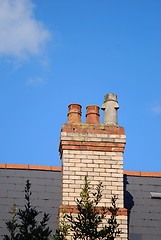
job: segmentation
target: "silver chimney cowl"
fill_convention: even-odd
[[[104,124],[113,125],[117,125],[118,123],[117,111],[119,108],[119,106],[117,100],[117,96],[118,95],[109,93],[104,96],[104,102],[102,106],[101,107],[101,108],[104,112]]]

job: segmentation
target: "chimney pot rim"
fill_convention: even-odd
[[[72,105],[77,105],[82,107],[80,104],[76,103],[72,103],[68,105],[68,107]]]
[[[90,107],[94,106],[99,108],[99,109],[101,108],[97,105],[91,104],[90,106],[89,104],[86,108],[86,110],[89,106]]]

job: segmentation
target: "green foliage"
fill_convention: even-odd
[[[9,220],[5,222],[7,230],[9,231],[9,235],[4,235],[4,236],[3,240],[13,240],[17,239],[17,235],[16,231],[18,227],[16,216],[16,212],[17,208],[16,209],[16,204],[13,204],[13,206],[10,213],[11,213],[11,218],[12,216],[11,220]]]
[[[66,216],[67,216],[64,210],[62,213],[62,215],[59,225],[58,230],[57,228],[56,232],[53,237],[54,239],[55,240],[66,240],[67,234],[68,236],[68,231],[70,227],[70,225],[66,223]]]
[[[41,212],[37,211],[36,208],[31,206],[31,202],[30,197],[32,193],[31,193],[30,189],[31,185],[29,181],[30,180],[27,180],[25,188],[25,199],[26,203],[24,209],[19,209],[17,213],[16,208],[13,209],[12,214],[12,220],[10,220],[6,221],[6,226],[9,232],[9,235],[5,235],[3,239],[4,240],[49,240],[49,237],[52,231],[51,231],[47,225],[49,218],[49,214],[44,213],[42,220],[39,222],[36,220],[38,216]]]
[[[116,202],[117,198],[112,196],[112,206],[108,208],[104,207],[97,207],[102,198],[102,194],[103,188],[102,183],[98,184],[95,192],[90,192],[90,183],[87,177],[85,177],[85,182],[82,190],[80,194],[80,201],[78,198],[76,201],[78,213],[75,217],[73,214],[68,215],[66,214],[64,218],[64,223],[66,219],[69,224],[67,230],[68,231],[64,231],[64,226],[63,224],[63,228],[61,222],[58,231],[60,232],[55,239],[56,240],[60,239],[65,240],[69,229],[73,232],[73,240],[79,239],[84,240],[97,240],[95,239],[102,240],[100,239],[109,240],[114,240],[122,232],[118,228],[119,224],[118,224],[116,219],[117,213],[119,209],[116,206]],[[107,221],[107,225],[104,225],[104,227],[100,227],[103,222]],[[107,219],[107,212],[111,213],[110,219]],[[63,238],[60,237],[63,235]]]

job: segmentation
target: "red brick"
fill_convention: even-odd
[[[60,212],[63,212],[65,210],[66,213],[79,213],[78,208],[77,210],[76,206],[72,205],[61,205],[59,209]],[[120,208],[118,211],[117,215],[119,216],[122,215],[127,216],[128,214],[128,210],[124,208]],[[111,215],[111,212],[109,211],[105,214]],[[101,208],[97,207],[99,208],[97,208],[100,212],[101,214]]]
[[[88,133],[97,134],[95,133],[102,134],[116,134],[120,135],[124,134],[124,128],[119,126],[107,126],[100,124],[97,125],[93,124],[64,124],[61,131],[63,132],[67,132],[84,133]]]
[[[99,147],[95,146],[97,147],[93,146],[76,146],[66,145],[62,145],[60,149],[61,153],[63,149],[64,150],[85,150],[94,151],[98,151],[113,152],[124,152],[124,148],[110,147],[101,147],[97,146]]]
[[[78,146],[76,145],[81,146],[81,145],[86,146],[95,146],[97,147],[102,146],[102,147],[104,146],[107,147],[105,146],[110,147],[121,147],[121,148],[125,146],[125,144],[123,143],[114,143],[104,142],[88,141],[89,142],[83,141],[61,141],[61,145],[67,145]]]

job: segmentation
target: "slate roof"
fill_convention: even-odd
[[[161,199],[151,198],[151,192],[161,193],[161,174],[159,173],[154,174],[148,173],[152,176],[142,176],[137,176],[131,172],[130,175],[124,175],[125,199],[125,208],[129,209],[129,240],[161,240]]]
[[[5,219],[10,219],[10,215],[9,213],[13,204],[16,203],[18,208],[22,208],[24,205],[24,187],[28,178],[32,184],[31,188],[32,192],[32,204],[36,206],[38,210],[44,211],[51,214],[49,225],[54,231],[57,226],[57,222],[58,208],[60,204],[61,186],[61,167],[38,166],[28,165],[0,164],[0,236],[6,232],[5,223]],[[161,199],[151,198],[150,192],[161,193],[161,173],[153,173],[124,171],[124,182],[125,202],[125,206],[129,211],[129,240],[161,240]]]
[[[19,168],[15,169],[16,165],[13,165],[14,168],[1,168],[0,171],[0,236],[6,233],[5,223],[6,219],[11,219],[10,210],[15,202],[18,208],[23,208],[24,204],[25,204],[24,199],[24,188],[28,179],[29,179],[31,183],[31,187],[32,195],[31,197],[33,206],[36,206],[37,210],[43,211],[50,214],[51,216],[49,223],[49,226],[54,230],[56,229],[57,225],[58,208],[60,204],[61,180],[61,173],[60,168],[56,168],[51,170],[34,169],[30,168],[22,169],[18,166],[23,166],[21,165],[17,165]]]

